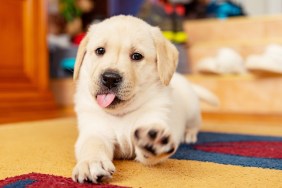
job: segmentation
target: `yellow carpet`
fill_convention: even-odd
[[[72,169],[75,164],[73,149],[77,134],[75,117],[60,119],[4,125],[0,125],[0,180],[12,176],[33,172],[58,175],[70,177]],[[117,171],[112,179],[111,184],[135,187],[140,187],[147,188],[152,187],[157,188],[174,187],[178,188],[189,187],[282,187],[282,171],[258,168],[216,164],[217,163],[180,160],[174,160],[170,159],[162,164],[154,167],[146,167],[134,161],[115,161]],[[250,125],[243,129],[244,133],[265,135],[282,136],[282,126],[275,126],[269,127],[262,125]],[[205,124],[203,130],[222,132],[243,133],[242,129],[232,125],[225,127],[216,123]]]

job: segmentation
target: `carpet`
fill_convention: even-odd
[[[0,182],[0,187],[7,188],[27,188],[25,187],[32,188],[89,188],[93,187],[98,188],[125,188],[127,187],[104,184],[94,185],[90,183],[79,184],[75,182],[70,178],[45,174],[35,173],[31,173],[27,174],[13,177],[7,178],[1,181]]]
[[[134,161],[121,160],[114,161],[117,170],[112,179],[107,186],[144,187],[163,187],[247,187],[282,187],[282,125],[270,126],[263,124],[245,124],[241,125],[234,123],[227,126],[218,122],[213,122],[209,123],[204,123],[203,129],[199,136],[199,142],[194,145],[182,145],[177,152],[172,158],[161,164],[151,167],[146,166]],[[75,162],[73,148],[77,134],[76,123],[75,118],[64,118],[60,119],[1,125],[0,128],[0,180],[0,187],[10,188],[15,187],[21,187],[17,184],[19,176],[27,184],[38,183],[39,179],[37,179],[33,176],[39,176],[54,180],[51,187],[63,187],[61,182],[68,182]],[[67,187],[77,187],[82,186],[69,181],[73,185]]]

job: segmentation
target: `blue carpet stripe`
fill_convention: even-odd
[[[23,180],[19,180],[17,181],[4,186],[3,188],[25,188],[29,185],[35,182],[35,180],[29,179],[25,179]]]
[[[247,141],[282,141],[282,137],[258,136],[249,135],[239,134],[234,134],[220,133],[204,132],[200,132],[198,136],[198,140],[197,144],[205,143],[210,142],[222,142]]]

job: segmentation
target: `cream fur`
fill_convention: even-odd
[[[197,134],[201,123],[201,118],[199,104],[199,98],[190,83],[183,77],[178,74],[173,75],[178,59],[178,54],[174,46],[165,39],[159,30],[134,17],[128,16],[117,16],[106,20],[101,23],[91,26],[87,36],[87,44],[83,43],[77,58],[76,72],[77,88],[75,98],[75,108],[78,120],[79,135],[75,148],[77,163],[73,171],[73,180],[83,183],[86,179],[96,183],[101,180],[105,180],[111,177],[115,170],[112,160],[115,158],[134,159],[146,165],[153,165],[163,161],[173,154],[181,142],[191,143],[196,141]],[[99,78],[102,72],[108,69],[118,70],[123,76],[123,82],[117,95],[125,101],[112,108],[102,109],[96,102],[95,94],[99,91],[100,85]],[[129,55],[134,52],[140,52],[144,57],[141,61],[132,62]],[[95,49],[102,46],[106,48],[106,53],[101,58],[95,54]],[[149,138],[147,133],[151,130],[158,131],[155,139]],[[144,150],[144,146],[154,147],[154,155],[146,150]],[[210,93],[202,88],[201,92]],[[166,137],[170,137],[167,141],[163,141]],[[206,100],[214,100],[210,98]]]

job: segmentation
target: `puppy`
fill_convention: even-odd
[[[152,165],[162,162],[174,153],[181,142],[192,143],[196,142],[198,132],[201,121],[198,92],[205,99],[211,103],[217,103],[216,99],[213,95],[203,88],[189,84],[185,78],[174,73],[178,62],[178,53],[175,47],[163,37],[161,31],[157,28],[149,25],[140,19],[129,16],[116,16],[97,24],[92,25],[79,47],[74,73],[74,78],[78,84],[75,96],[75,108],[78,120],[79,135],[75,147],[77,163],[73,171],[73,180],[82,183],[86,181],[97,183],[111,178],[115,170],[112,159],[134,159],[146,165]]]

